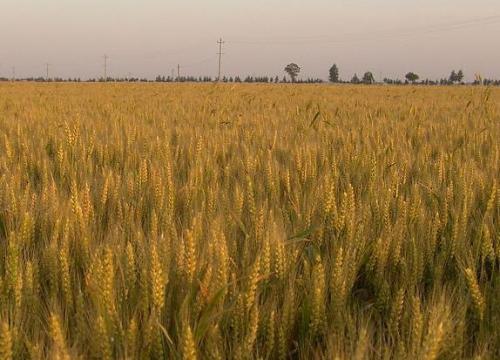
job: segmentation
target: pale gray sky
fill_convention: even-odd
[[[500,0],[208,0],[0,0],[0,76],[10,76],[14,64],[18,77],[45,75],[45,63],[51,63],[51,74],[66,77],[97,77],[102,75],[103,54],[109,54],[109,75],[114,76],[142,76],[153,78],[158,74],[168,75],[180,62],[183,74],[215,76],[217,69],[217,39],[222,35],[226,41],[223,60],[223,72],[227,75],[283,75],[283,67],[292,60],[302,67],[302,76],[326,78],[328,69],[333,62],[337,63],[343,79],[350,79],[353,74],[371,70],[376,76],[401,77],[408,71],[415,71],[422,77],[436,78],[448,75],[451,69],[463,69],[470,80],[476,72],[488,77],[500,78]]]

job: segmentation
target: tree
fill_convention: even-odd
[[[406,74],[405,77],[409,82],[414,83],[419,79],[419,76],[416,74],[412,72],[410,72]]]
[[[287,65],[284,70],[290,77],[293,83],[294,82],[295,82],[297,77],[300,72],[301,69],[300,68],[297,64],[293,63],[291,63]]]
[[[355,84],[359,84],[360,82],[359,78],[358,78],[357,74],[354,74],[354,75],[351,80],[351,83]]]
[[[459,70],[457,73],[454,69],[450,74],[449,78],[449,82],[453,84],[456,83],[461,83],[464,77],[464,74],[462,70]]]
[[[375,81],[375,79],[372,73],[368,71],[369,72],[365,72],[364,76],[363,74],[363,80],[362,78],[363,83],[368,84],[373,84]]]
[[[452,71],[449,77],[449,81],[452,83],[455,83],[457,80],[457,75],[455,71],[456,70],[452,70]]]
[[[333,64],[329,71],[329,81],[333,83],[338,83],[339,81],[339,72],[338,68],[336,64]]]

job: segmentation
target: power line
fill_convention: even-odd
[[[219,51],[217,55],[218,55],[218,76],[217,81],[219,81],[220,83],[221,77],[221,62],[223,53],[222,52],[222,47],[224,43],[224,42],[221,37],[217,42],[219,46]]]
[[[223,52],[223,46],[242,44],[268,45],[281,44],[286,44],[291,45],[301,43],[310,45],[343,43],[346,44],[365,41],[382,41],[388,38],[393,38],[416,35],[437,33],[500,23],[500,15],[493,15],[479,18],[474,18],[458,21],[441,23],[425,26],[417,26],[370,31],[370,33],[337,33],[333,36],[290,37],[281,39],[254,39],[249,38],[248,41],[244,39],[224,40],[221,38],[217,41],[218,47],[218,52],[214,55],[196,62],[188,63],[183,63],[182,68],[185,73],[187,68],[193,68],[203,63],[212,61],[218,56],[218,67],[217,80],[221,81],[223,72],[222,65],[222,55],[231,57]],[[54,66],[61,67],[74,68],[87,66],[91,63],[97,65],[99,59],[94,57],[95,60],[87,59],[90,61],[82,60],[72,63],[45,63],[45,67],[46,79],[49,79]],[[108,78],[108,61],[109,57],[105,53],[103,68],[105,82]],[[176,62],[166,64],[173,69],[172,76],[174,78]],[[177,63],[177,77],[180,78],[181,65]],[[15,69],[12,69],[12,79],[16,78]],[[118,62],[125,59],[116,58],[113,63]],[[144,54],[141,54],[141,58],[145,60]],[[39,68],[38,66],[33,66],[33,70]]]
[[[409,36],[423,34],[430,34],[458,30],[464,29],[476,26],[490,25],[500,23],[500,15],[487,16],[489,17],[475,18],[466,20],[436,24],[424,27],[420,27],[393,29],[380,31],[371,31],[368,37],[360,33],[348,33],[340,34],[336,37],[324,36],[296,37],[294,39],[276,40],[241,40],[227,41],[232,44],[263,45],[273,45],[280,44],[284,45],[301,44],[319,44],[342,43],[349,43],[355,41],[372,41],[389,38],[396,38],[402,36]]]
[[[218,56],[212,56],[203,59],[199,61],[193,62],[186,64],[183,65],[182,68],[190,68],[207,62],[216,58]]]
[[[104,58],[104,81],[106,82],[108,78],[107,75],[107,63],[108,57],[105,53]]]

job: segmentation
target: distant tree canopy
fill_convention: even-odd
[[[329,70],[329,81],[333,83],[337,83],[340,81],[339,76],[339,70],[336,64],[333,64],[331,68]]]
[[[60,78],[56,77],[49,79],[42,77],[9,78],[0,76],[0,82],[13,81],[59,82],[102,82],[106,81],[121,82],[148,82],[152,81],[161,82],[211,82],[215,80],[209,76],[191,76],[189,75],[177,77],[173,76],[159,75],[153,80],[146,78],[134,77],[130,75],[122,78],[118,77],[79,79],[81,78]],[[475,74],[475,79],[473,82],[465,80],[463,70],[452,70],[449,76],[438,79],[420,78],[420,75],[413,72],[406,73],[403,78],[381,78],[378,80],[386,84],[397,85],[402,85],[410,83],[424,85],[449,85],[458,84],[485,85],[500,86],[500,79],[483,79],[480,74]],[[224,76],[221,81],[229,83],[239,83],[243,82],[256,83],[290,83],[288,76],[271,76],[266,75],[256,76],[247,76],[243,78],[234,75],[232,76]],[[296,63],[291,63],[286,66],[284,70],[290,77],[292,83],[321,83],[325,80],[317,78],[298,78],[301,69]],[[350,81],[353,84],[371,84],[375,83],[374,75],[368,70],[361,79],[355,73]],[[338,66],[334,63],[329,69],[329,81],[333,83],[339,83],[344,82],[340,79]]]
[[[455,70],[452,70],[452,71],[449,77],[449,81],[453,83],[456,81],[457,74],[456,74]]]
[[[408,72],[405,76],[405,77],[409,82],[414,83],[419,79],[419,75],[413,72]]]
[[[449,81],[452,83],[461,83],[464,77],[464,74],[462,70],[460,70],[457,72],[454,70],[453,69],[449,77]]]
[[[375,83],[375,79],[372,73],[373,72],[367,71],[363,76],[363,80],[362,78],[363,83],[367,84],[371,84]]]
[[[301,70],[299,66],[298,65],[294,63],[291,63],[287,65],[284,70],[290,77],[292,81],[292,82],[296,82],[296,79]]]

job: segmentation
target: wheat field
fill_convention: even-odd
[[[25,84],[0,84],[0,359],[491,359],[500,358],[500,183],[500,90],[481,87],[426,87],[175,84]]]

